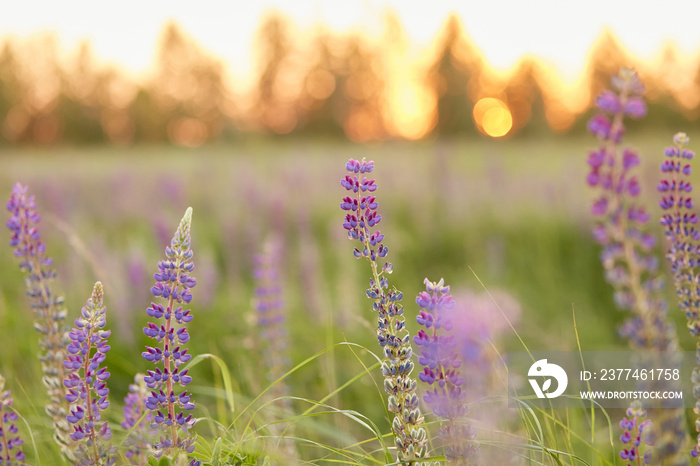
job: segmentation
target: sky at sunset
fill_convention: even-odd
[[[244,76],[251,68],[254,35],[261,18],[270,10],[282,11],[302,31],[311,31],[320,23],[336,31],[363,31],[372,36],[380,38],[386,13],[391,10],[398,16],[412,45],[418,48],[430,45],[450,12],[456,12],[461,18],[467,34],[496,70],[505,71],[525,55],[533,55],[554,66],[564,80],[574,79],[582,69],[589,48],[605,27],[610,28],[626,48],[638,58],[651,61],[657,57],[665,43],[676,43],[681,59],[694,60],[700,48],[700,34],[696,25],[700,12],[700,2],[680,1],[651,2],[596,0],[577,2],[554,0],[500,0],[478,1],[434,0],[429,1],[373,0],[352,1],[310,0],[221,1],[209,0],[122,0],[118,2],[97,2],[93,0],[25,0],[4,6],[0,15],[0,38],[9,35],[24,37],[43,31],[55,31],[64,49],[71,50],[83,39],[90,40],[98,58],[104,62],[120,64],[136,76],[147,71],[153,59],[159,34],[165,22],[173,18],[205,48],[226,62],[233,75]]]

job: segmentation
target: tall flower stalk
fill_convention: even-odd
[[[19,260],[20,269],[25,275],[25,284],[34,318],[34,328],[41,334],[39,359],[42,367],[43,379],[49,398],[46,411],[53,420],[54,438],[66,456],[74,459],[71,436],[73,430],[66,418],[70,406],[65,397],[66,391],[63,385],[67,372],[63,365],[66,355],[66,348],[70,342],[66,320],[67,313],[63,305],[63,298],[52,293],[52,283],[56,275],[52,267],[52,259],[46,255],[46,246],[41,240],[38,228],[40,218],[34,196],[29,196],[27,188],[18,183],[14,186],[6,208],[11,214],[7,226],[11,232],[10,246],[14,248],[14,254]]]
[[[285,305],[282,296],[282,289],[280,277],[280,251],[281,245],[278,237],[272,236],[264,244],[262,253],[255,256],[253,275],[256,284],[254,304],[255,312],[255,320],[259,330],[259,340],[262,346],[268,381],[273,382],[283,376],[289,367],[289,359],[286,353],[288,346],[288,334],[286,326]],[[277,398],[288,395],[288,389],[284,381],[280,381],[270,391],[270,396]]]
[[[677,292],[679,309],[684,312],[687,320],[687,326],[691,334],[698,339],[696,347],[696,359],[700,362],[700,293],[698,286],[700,279],[700,233],[695,226],[698,222],[698,216],[692,212],[694,204],[690,196],[692,186],[688,178],[692,171],[690,162],[694,157],[694,152],[686,148],[690,140],[685,133],[677,133],[673,139],[674,145],[665,149],[666,160],[661,164],[662,179],[657,187],[662,196],[660,205],[664,212],[660,221],[664,228],[668,244],[666,257],[670,264],[674,283]],[[693,393],[696,398],[694,413],[700,415],[700,367],[695,367],[692,374]],[[696,418],[696,429],[699,433],[691,451],[693,457],[697,458],[700,454],[700,418]]]
[[[664,228],[666,237],[670,243],[666,256],[670,263],[675,286],[679,297],[679,306],[688,320],[688,328],[693,336],[700,337],[699,294],[697,287],[698,241],[700,241],[700,233],[695,227],[699,218],[692,211],[694,204],[689,194],[692,190],[692,185],[688,178],[692,171],[690,161],[694,156],[694,152],[685,148],[690,141],[685,133],[677,133],[673,139],[674,145],[665,150],[666,159],[661,165],[662,176],[669,177],[661,180],[657,188],[662,195],[660,205],[664,212],[660,221]]]
[[[673,324],[669,321],[667,304],[662,296],[663,282],[658,275],[658,260],[652,252],[657,239],[645,229],[650,216],[636,200],[642,190],[633,169],[641,162],[634,149],[621,147],[625,129],[625,117],[640,118],[646,115],[646,107],[642,94],[645,87],[632,69],[622,69],[612,80],[613,91],[606,90],[595,100],[600,112],[588,123],[588,128],[599,140],[600,146],[589,154],[590,171],[586,182],[600,193],[593,205],[592,213],[600,218],[593,232],[595,238],[603,247],[601,260],[606,272],[606,279],[613,287],[617,307],[632,313],[619,331],[634,350],[661,351],[674,351],[678,349],[678,342]],[[680,455],[685,436],[683,410],[669,408],[653,412],[657,429],[655,459],[662,462],[673,460],[677,464],[684,464]]]
[[[258,329],[260,349],[263,355],[268,384],[277,381],[267,392],[268,400],[275,400],[284,410],[291,408],[290,398],[286,398],[289,394],[289,388],[284,380],[278,380],[290,369],[290,359],[288,355],[289,339],[286,317],[286,307],[283,297],[282,276],[282,245],[281,240],[278,236],[273,234],[264,242],[262,252],[254,257],[254,264],[253,277],[255,281],[255,296],[254,301],[255,319]],[[288,462],[298,462],[298,455],[293,443],[283,439],[278,439],[278,443]],[[273,422],[268,425],[270,431],[273,435],[292,434],[292,427],[286,422]]]
[[[153,303],[147,310],[149,317],[160,320],[161,324],[149,323],[143,330],[146,335],[156,340],[158,345],[154,347],[146,347],[146,351],[142,353],[144,359],[164,368],[158,367],[154,370],[148,370],[148,375],[144,379],[151,392],[145,403],[147,408],[153,412],[154,420],[161,428],[162,437],[154,446],[158,455],[177,449],[190,453],[194,450],[194,438],[190,435],[189,430],[197,420],[186,412],[192,410],[195,406],[186,390],[178,393],[177,384],[184,387],[191,382],[191,377],[187,374],[188,370],[179,371],[180,365],[190,360],[191,356],[183,346],[190,338],[185,325],[193,320],[189,310],[183,310],[182,305],[191,303],[192,297],[190,289],[196,285],[196,280],[189,275],[194,270],[193,253],[190,248],[190,232],[192,216],[192,209],[188,207],[172,240],[165,250],[166,258],[158,263],[158,272],[153,275],[157,283],[151,288],[152,295],[165,301],[165,305]]]
[[[19,435],[19,430],[15,423],[19,417],[12,407],[13,402],[10,390],[5,390],[5,380],[0,374],[0,466],[22,466],[26,457],[21,448],[23,441]]]
[[[404,294],[394,288],[390,290],[387,276],[394,268],[386,259],[389,250],[383,243],[384,235],[375,228],[381,221],[376,198],[373,194],[377,188],[376,182],[363,175],[373,172],[374,161],[350,159],[345,166],[348,173],[341,181],[341,185],[349,192],[340,205],[341,209],[347,212],[343,226],[347,230],[349,239],[360,243],[353,251],[356,258],[369,260],[372,274],[366,294],[373,302],[373,309],[378,315],[377,339],[383,350],[384,361],[381,368],[384,379],[384,388],[388,395],[388,410],[393,414],[392,427],[399,461],[411,466],[426,455],[427,432],[421,425],[424,420],[419,407],[419,401],[416,391],[417,383],[411,376],[414,366],[411,358],[413,353],[410,343],[410,336],[405,326],[404,310],[400,302]]]
[[[615,288],[615,301],[619,308],[631,311],[632,315],[620,330],[634,349],[666,349],[670,345],[676,345],[672,349],[678,348],[670,325],[666,321],[666,305],[659,293],[662,283],[657,276],[657,259],[651,254],[656,241],[654,236],[645,231],[649,216],[636,200],[642,190],[633,169],[640,164],[639,156],[632,148],[620,148],[625,129],[624,116],[639,118],[645,115],[646,108],[641,95],[645,87],[632,70],[624,69],[611,81],[616,92],[605,90],[596,101],[600,111],[589,123],[588,128],[600,141],[600,147],[589,154],[588,162],[591,170],[587,178],[588,184],[601,192],[593,205],[592,213],[600,218],[594,230],[594,237],[604,247],[601,257],[607,279]]]
[[[469,408],[465,401],[466,393],[461,389],[464,382],[460,369],[462,364],[459,354],[458,342],[452,332],[454,327],[453,316],[456,301],[449,294],[450,287],[445,285],[442,278],[437,282],[430,282],[427,278],[423,281],[427,289],[416,297],[416,302],[421,309],[417,317],[417,323],[423,327],[414,338],[416,345],[421,348],[419,363],[423,366],[423,370],[419,375],[419,379],[431,387],[423,398],[435,415],[445,420],[437,435],[445,442],[447,460],[450,464],[467,465],[478,449],[472,441],[476,436],[476,430],[464,421]]]
[[[103,330],[106,324],[106,310],[103,299],[103,287],[101,282],[96,282],[91,296],[81,311],[81,316],[75,320],[75,327],[69,334],[71,341],[67,348],[69,354],[63,364],[69,372],[63,384],[69,389],[65,399],[73,405],[67,418],[74,430],[71,437],[77,444],[75,453],[79,464],[87,466],[110,465],[115,463],[116,448],[112,448],[109,442],[112,436],[111,429],[106,421],[102,422],[102,413],[109,405],[107,398],[109,391],[106,382],[110,375],[106,367],[100,367],[106,358],[106,354],[110,349],[107,340],[111,332],[107,330]]]

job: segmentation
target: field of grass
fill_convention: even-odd
[[[374,159],[383,232],[394,268],[390,283],[403,291],[407,325],[412,335],[417,333],[415,296],[423,289],[423,278],[445,278],[455,296],[470,290],[505,291],[519,303],[511,315],[515,328],[531,350],[575,350],[574,311],[583,350],[624,350],[627,346],[615,334],[624,315],[616,308],[598,258],[600,249],[591,237],[590,194],[585,183],[587,152],[595,146],[594,138],[552,138],[548,140],[396,143],[368,146],[308,141],[257,141],[187,150],[165,147],[22,149],[1,151],[0,191],[7,197],[17,181],[35,194],[42,219],[41,232],[58,273],[55,289],[64,294],[71,322],[77,315],[98,279],[104,283],[112,350],[108,356],[112,405],[109,416],[118,426],[121,402],[134,375],[147,367],[140,355],[147,340],[141,330],[148,318],[145,312],[157,262],[187,206],[193,206],[192,243],[198,285],[193,291],[190,353],[219,355],[231,371],[237,408],[228,413],[217,364],[199,363],[191,372],[201,439],[222,436],[214,419],[227,426],[232,444],[248,435],[243,418],[255,429],[274,413],[275,403],[251,417],[258,404],[246,413],[240,411],[270,383],[261,368],[251,301],[254,297],[253,258],[271,232],[282,236],[284,291],[291,343],[287,353],[293,366],[319,352],[323,353],[288,376],[289,395],[307,400],[323,400],[336,408],[357,411],[368,417],[385,434],[390,434],[378,368],[363,376],[364,367],[376,362],[370,352],[379,353],[375,335],[376,318],[365,295],[370,271],[366,262],[354,260],[338,204],[345,191],[339,185],[348,157]],[[42,411],[44,402],[37,354],[39,347],[24,291],[23,279],[9,246],[0,251],[0,370],[12,387],[16,406],[31,427],[40,456],[34,464],[59,464]],[[373,435],[347,415],[327,414],[300,419],[293,435],[322,444],[363,452],[376,461],[378,442],[361,443]],[[642,192],[653,219],[660,215],[655,193],[659,163],[672,134],[630,134],[627,139],[642,156]],[[319,462],[344,459],[308,442],[298,442],[300,457]],[[493,338],[499,351],[523,347],[509,328]],[[600,448],[605,460],[587,450],[579,453],[591,464],[613,464],[610,442]],[[693,350],[680,312],[673,312],[684,349]],[[254,451],[271,448],[260,435],[240,448]],[[308,401],[293,400],[291,410],[298,415],[311,406]],[[585,434],[585,415],[578,413],[568,420]],[[508,327],[499,312],[485,318],[501,329]],[[521,433],[517,413],[504,423]],[[353,342],[365,348],[342,345],[323,351],[342,342]],[[28,458],[36,456],[32,446],[26,445]],[[483,422],[479,429],[502,429]],[[651,222],[652,231],[661,234],[656,221]],[[356,375],[358,380],[336,392]]]

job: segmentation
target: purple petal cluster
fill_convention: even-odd
[[[442,278],[437,282],[431,282],[427,278],[423,281],[427,289],[417,296],[416,301],[420,309],[417,321],[423,328],[414,339],[415,344],[422,349],[418,360],[424,370],[419,375],[419,379],[433,388],[428,389],[423,399],[436,415],[447,421],[438,434],[446,442],[446,456],[448,460],[462,464],[475,454],[476,448],[472,441],[475,437],[475,429],[463,422],[457,422],[469,412],[462,387],[464,380],[460,372],[462,361],[459,354],[458,341],[453,333],[455,301],[449,293],[450,287],[445,285]]]
[[[23,441],[19,435],[19,431],[15,423],[19,417],[17,413],[12,408],[13,401],[10,390],[4,390],[5,379],[0,375],[0,466],[22,466],[26,457],[21,448]]]
[[[600,113],[589,122],[589,129],[601,142],[600,146],[589,154],[587,183],[599,193],[592,206],[592,213],[600,218],[593,232],[594,237],[603,247],[601,259],[606,272],[606,279],[615,287],[615,302],[619,308],[631,311],[634,315],[621,327],[621,333],[635,348],[664,349],[675,341],[672,330],[666,322],[666,304],[660,296],[661,281],[657,276],[658,261],[652,253],[656,242],[654,236],[645,230],[650,216],[636,200],[640,193],[640,185],[634,169],[640,164],[639,155],[632,149],[619,147],[624,131],[624,116],[640,117],[645,115],[645,105],[641,94],[645,88],[634,71],[625,69],[612,79],[614,91],[604,90],[596,101]]]
[[[641,420],[646,417],[646,411],[642,409],[638,403],[634,403],[626,410],[626,416],[620,422],[620,426],[624,433],[619,438],[623,445],[624,445],[618,455],[627,462],[627,466],[638,465],[647,465],[652,464],[652,449],[647,449],[643,452],[643,444],[652,445],[645,439],[643,439],[645,429],[649,429],[651,420]]]
[[[419,400],[415,391],[418,383],[410,377],[414,367],[409,333],[405,327],[404,311],[400,302],[404,294],[395,289],[390,289],[386,275],[393,273],[393,265],[385,259],[389,249],[383,244],[384,236],[376,227],[382,218],[378,211],[378,203],[374,193],[378,187],[375,180],[365,177],[374,170],[374,161],[350,159],[346,164],[347,173],[341,181],[341,186],[347,190],[347,196],[343,197],[340,208],[347,213],[343,225],[350,240],[360,243],[353,251],[356,258],[365,258],[369,260],[372,274],[366,294],[373,302],[373,310],[378,313],[377,337],[385,358],[382,364],[382,373],[385,378],[384,388],[388,395],[388,410],[394,414],[392,425],[399,461],[412,463],[424,457],[427,449],[427,433],[420,425],[423,421],[419,406]]]
[[[184,414],[195,407],[187,391],[177,392],[176,383],[185,388],[191,381],[191,377],[187,374],[188,370],[179,371],[180,365],[189,361],[191,357],[184,345],[190,340],[185,325],[193,320],[190,310],[183,310],[182,305],[189,303],[192,299],[191,289],[196,285],[196,280],[190,275],[194,268],[192,260],[193,254],[190,248],[190,233],[192,209],[188,208],[170,244],[165,250],[166,260],[158,262],[158,272],[153,275],[157,283],[150,289],[153,296],[165,300],[165,305],[154,303],[146,310],[150,318],[162,320],[159,324],[149,322],[143,330],[146,335],[156,340],[157,346],[147,347],[141,356],[148,361],[162,366],[148,372],[144,379],[151,391],[145,402],[146,408],[152,411],[154,423],[160,426],[165,435],[154,446],[159,454],[174,447],[191,453],[195,445],[189,435],[189,430],[197,420],[190,414]],[[178,436],[178,428],[184,432],[184,437]]]
[[[688,177],[691,173],[690,161],[694,156],[694,152],[685,148],[690,139],[683,133],[679,133],[674,136],[675,145],[664,150],[666,158],[661,165],[662,178],[657,188],[661,195],[660,205],[664,212],[660,220],[669,243],[667,258],[670,262],[676,288],[679,298],[679,306],[686,316],[690,333],[696,337],[700,336],[700,318],[698,314],[699,305],[696,299],[699,293],[695,279],[697,275],[696,269],[700,255],[699,245],[700,233],[696,228],[698,217],[692,210],[694,205],[690,194],[693,188]]]
[[[596,105],[601,112],[593,117],[588,124],[588,130],[602,141],[611,141],[616,144],[620,142],[624,134],[625,128],[621,120],[626,116],[637,119],[645,116],[647,112],[646,104],[643,98],[644,86],[635,71],[622,68],[618,74],[611,79],[613,90],[605,90],[596,98]]]
[[[137,374],[134,379],[134,383],[129,385],[129,392],[124,399],[123,414],[125,419],[120,425],[130,433],[124,444],[126,448],[125,456],[130,460],[139,464],[143,464],[147,461],[147,457],[152,453],[151,445],[157,437],[158,430],[153,428],[153,415],[151,411],[147,410],[145,403],[150,393],[145,383],[143,374]]]
[[[43,381],[49,396],[46,412],[51,416],[56,434],[54,438],[61,447],[64,454],[70,459],[74,459],[70,442],[71,426],[66,421],[69,405],[65,398],[66,392],[62,383],[66,376],[66,371],[63,365],[67,346],[70,342],[66,322],[67,313],[63,306],[63,297],[54,295],[51,286],[56,274],[52,268],[52,259],[46,255],[46,246],[41,240],[38,228],[40,220],[34,196],[29,196],[27,188],[18,183],[14,185],[7,205],[10,216],[7,226],[11,233],[10,246],[14,248],[14,254],[19,260],[20,269],[24,272],[26,290],[34,316],[34,327],[42,335],[40,345],[42,350],[39,356],[44,376]]]
[[[587,179],[588,185],[598,193],[591,210],[598,220],[592,235],[603,247],[601,259],[606,279],[614,288],[614,299],[617,307],[631,313],[620,329],[621,336],[628,340],[633,349],[652,351],[674,351],[678,349],[678,340],[674,326],[668,317],[668,307],[663,295],[663,282],[659,275],[657,258],[654,254],[655,237],[646,230],[649,215],[639,202],[640,186],[636,171],[641,162],[636,150],[621,147],[626,117],[639,118],[646,114],[646,107],[642,95],[644,87],[636,73],[629,69],[622,69],[612,80],[612,90],[604,91],[596,101],[599,111],[589,124],[589,130],[599,139],[599,147],[589,154],[588,163],[590,169]],[[681,409],[664,409],[654,414],[656,422],[668,426],[667,431],[672,433],[659,441],[659,461],[674,461],[684,448],[684,415]]]
[[[434,391],[429,390],[424,398],[427,404],[433,408],[434,414],[446,419],[450,419],[460,417],[466,414],[467,408],[463,405],[464,395],[460,388],[464,381],[460,374],[461,361],[456,349],[457,343],[454,336],[450,334],[453,324],[450,313],[454,308],[455,302],[449,293],[450,286],[445,286],[443,278],[438,283],[430,282],[427,278],[423,281],[427,291],[421,292],[415,300],[421,309],[416,320],[423,327],[414,338],[414,343],[421,348],[419,363],[424,366],[423,370],[419,375],[419,379],[429,385],[437,384]]]
[[[40,218],[34,196],[28,196],[28,188],[18,183],[14,186],[7,205],[7,209],[12,214],[6,225],[12,233],[9,245],[14,248],[14,255],[22,260],[19,267],[24,271],[30,273],[39,273],[35,265],[51,266],[53,260],[45,256],[46,246],[41,240],[38,226]],[[45,278],[54,278],[51,274]]]
[[[110,455],[110,448],[108,444],[112,434],[107,422],[102,422],[102,413],[109,405],[107,398],[109,391],[106,382],[110,375],[106,367],[101,367],[110,348],[107,342],[110,332],[103,330],[106,324],[106,310],[103,300],[103,287],[101,282],[97,282],[89,299],[81,311],[81,316],[75,320],[75,327],[69,334],[71,342],[67,347],[68,357],[63,363],[68,372],[64,384],[68,390],[65,398],[71,405],[71,410],[66,418],[73,426],[73,432],[70,436],[74,442],[81,442],[79,448],[79,458],[81,462],[89,464],[112,464],[116,459]]]
[[[696,228],[698,219],[693,210],[694,204],[690,195],[693,189],[688,177],[692,172],[690,162],[694,157],[694,152],[686,148],[689,142],[688,136],[684,133],[677,133],[673,139],[674,145],[665,149],[665,159],[661,165],[662,178],[656,188],[661,194],[660,205],[664,212],[660,221],[664,229],[668,245],[666,257],[670,264],[678,299],[679,307],[685,314],[689,331],[696,338],[700,337],[700,288],[698,284],[700,277],[698,269],[700,258],[700,234]],[[696,399],[695,414],[700,413],[700,379],[697,375],[700,369],[696,368],[692,374],[693,392]],[[700,451],[700,434],[691,452],[695,458]],[[700,362],[700,346],[698,346],[696,359]]]
[[[356,175],[346,174],[341,184],[347,191],[351,191],[354,196],[347,196],[343,198],[340,207],[347,212],[343,226],[348,232],[349,239],[359,240],[361,247],[354,249],[355,258],[368,257],[373,263],[379,258],[387,257],[388,249],[382,243],[384,236],[379,230],[374,231],[370,230],[380,223],[382,217],[377,211],[378,203],[373,193],[377,188],[376,181],[363,176],[361,180],[358,174],[372,173],[374,166],[374,161],[366,162],[364,158],[360,161],[350,159],[346,165],[346,170]]]

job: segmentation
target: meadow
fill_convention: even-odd
[[[53,288],[64,296],[71,324],[99,279],[104,285],[111,350],[107,358],[111,405],[106,417],[119,426],[122,401],[135,374],[147,368],[140,355],[148,341],[143,332],[156,267],[186,207],[193,207],[192,244],[197,282],[191,307],[194,320],[188,325],[190,354],[216,354],[192,367],[189,389],[197,403],[198,456],[207,464],[263,464],[285,449],[266,424],[275,419],[292,419],[295,454],[300,463],[384,464],[381,443],[367,426],[375,423],[387,444],[392,444],[379,369],[366,370],[377,362],[376,318],[365,292],[370,273],[366,263],[354,259],[339,204],[345,192],[339,184],[348,158],[374,160],[383,233],[394,267],[391,284],[403,292],[407,327],[411,335],[418,333],[416,295],[424,289],[423,280],[444,278],[453,295],[491,292],[510,317],[518,337],[495,307],[477,317],[489,331],[483,345],[504,352],[527,345],[531,350],[577,350],[573,313],[583,350],[625,350],[628,345],[616,335],[624,316],[616,307],[599,260],[600,247],[591,236],[593,195],[586,185],[587,155],[596,145],[595,138],[584,135],[527,139],[403,142],[364,145],[305,139],[252,139],[188,150],[163,146],[3,149],[0,189],[8,197],[14,183],[23,183],[35,195],[42,221],[39,229],[58,275]],[[0,255],[0,374],[4,374],[20,415],[25,450],[30,464],[60,464],[60,453],[51,438],[49,421],[43,415],[44,394],[37,354],[39,347],[16,258],[8,245]],[[573,410],[562,424],[541,412],[546,448],[568,450],[580,457],[544,455],[528,437],[518,412],[505,410],[496,420],[474,419],[483,453],[509,459],[499,464],[614,464],[617,458],[602,415],[596,419],[599,430],[593,433],[585,410]],[[274,381],[267,380],[253,311],[255,256],[272,233],[281,237],[281,272],[289,335],[289,369],[304,362],[285,379],[289,401],[265,403],[256,397]],[[641,158],[642,199],[652,216],[650,229],[661,238],[657,195],[658,167],[673,134],[629,131],[624,142],[636,146]],[[685,330],[685,317],[670,304],[682,346],[689,351],[695,346]],[[474,413],[490,410],[495,396],[506,392],[496,390],[470,401]],[[221,436],[228,460],[217,463],[211,460],[216,438]],[[699,135],[688,131],[692,148]],[[613,429],[621,413],[611,412]],[[232,387],[223,385],[228,368]],[[602,441],[588,447],[590,436]],[[321,400],[314,415],[306,412]]]

